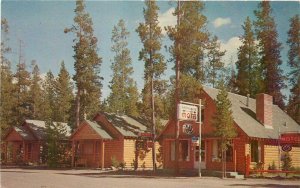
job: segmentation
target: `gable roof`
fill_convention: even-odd
[[[147,126],[141,123],[137,120],[132,117],[130,117],[126,115],[119,115],[112,113],[107,113],[105,112],[103,113],[107,119],[123,136],[128,137],[138,137],[139,132],[140,133],[149,132]]]
[[[35,138],[33,134],[29,132],[31,131],[27,130],[27,128],[23,127],[18,127],[16,126],[12,128],[25,140],[35,140]]]
[[[46,125],[45,121],[35,120],[24,120],[26,121],[22,124],[24,125],[26,123],[30,128],[33,134],[40,140],[41,140],[45,139],[46,135]],[[71,129],[68,125],[67,123],[57,122],[53,122],[55,125],[59,123],[65,127],[66,131],[66,135],[68,138],[71,134]]]
[[[264,127],[256,118],[256,100],[251,98],[249,100],[249,106],[246,105],[247,97],[232,93],[228,92],[228,97],[232,104],[232,108],[233,116],[235,122],[249,137],[277,139],[279,134],[279,133],[290,132],[300,132],[300,126],[288,115],[283,111],[276,105],[273,105],[272,108],[273,117],[272,122],[273,129],[269,129]],[[203,89],[213,100],[216,100],[217,95],[219,91],[218,89],[211,88],[204,86]]]
[[[107,131],[103,129],[103,127],[96,122],[88,120],[85,120],[86,123],[90,125],[90,126],[101,138],[106,139],[112,139],[112,138]]]

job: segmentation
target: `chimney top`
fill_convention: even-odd
[[[256,114],[257,120],[263,124],[265,128],[272,129],[273,129],[272,122],[273,124],[273,117],[272,113],[273,105],[273,98],[272,96],[267,94],[261,93],[262,94],[257,94],[256,99]]]

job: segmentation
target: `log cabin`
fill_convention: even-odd
[[[230,141],[231,143],[226,152],[226,166],[228,171],[232,171],[239,172],[244,174],[246,170],[246,159],[250,160],[250,168],[257,168],[268,169],[270,165],[275,164],[277,169],[280,169],[282,165],[282,156],[286,152],[282,151],[282,147],[288,145],[290,148],[289,154],[291,155],[293,167],[300,167],[300,126],[282,110],[278,106],[273,104],[273,100],[272,96],[265,94],[258,94],[255,99],[231,93],[228,93],[228,97],[231,102],[234,121],[234,126],[237,130],[238,136]],[[220,145],[220,139],[213,134],[215,129],[212,124],[212,120],[216,109],[215,101],[219,90],[207,87],[203,87],[201,91],[201,98],[204,104],[201,115],[202,123],[201,132],[202,130],[201,148],[199,148],[198,138],[199,136],[199,123],[192,121],[179,121],[179,140],[178,163],[179,169],[191,170],[199,168],[199,149],[201,149],[201,169],[221,171],[222,167]],[[174,169],[176,165],[175,162],[175,130],[176,122],[172,118],[158,137],[158,139],[163,148],[163,167],[169,169]],[[189,127],[188,132],[185,128]]]
[[[45,143],[47,134],[46,133],[46,125],[45,121],[35,120],[26,120],[19,126],[14,126],[8,130],[6,134],[3,139],[3,150],[4,150],[2,158],[5,164],[27,164],[31,163],[36,164],[41,164],[45,162],[42,157],[42,153],[45,148]],[[66,132],[66,137],[69,137],[71,134],[71,130],[67,123],[53,122],[55,124],[59,123],[65,128]],[[64,142],[68,142],[67,138]]]
[[[120,115],[102,112],[97,114],[92,120],[84,120],[71,136],[70,139],[72,143],[72,166],[77,167],[81,166],[85,167],[102,168],[108,168],[114,165],[113,163],[116,162],[122,164],[126,168],[143,168],[145,169],[153,167],[152,162],[151,134],[148,128],[135,118],[124,115]]]

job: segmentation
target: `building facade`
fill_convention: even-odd
[[[228,97],[232,104],[232,108],[234,123],[238,136],[232,140],[226,152],[226,165],[227,171],[233,171],[245,173],[247,167],[246,164],[247,155],[250,160],[250,168],[255,169],[268,169],[273,163],[279,170],[282,166],[282,158],[286,152],[281,149],[286,146],[291,149],[289,153],[292,159],[292,163],[293,167],[300,167],[300,127],[296,122],[277,106],[273,104],[272,96],[264,94],[258,94],[255,99],[231,93],[229,93]],[[201,98],[204,104],[204,108],[202,111],[202,120],[201,161],[200,168],[211,170],[222,170],[220,143],[220,139],[213,134],[215,129],[212,124],[212,120],[216,110],[215,102],[218,90],[213,88],[203,87],[201,94]],[[180,169],[197,169],[199,166],[199,146],[198,142],[199,132],[199,123],[191,121],[181,121],[179,124],[179,136],[178,165]],[[176,167],[175,147],[176,121],[170,120],[161,134],[158,138],[163,148],[163,164],[164,168],[172,169]]]

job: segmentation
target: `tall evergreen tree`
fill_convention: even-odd
[[[1,57],[0,78],[0,86],[1,90],[0,97],[0,106],[1,122],[0,120],[1,135],[2,137],[5,133],[5,129],[6,131],[10,126],[15,125],[15,123],[12,117],[13,115],[13,108],[15,105],[16,100],[12,94],[14,91],[13,78],[13,74],[11,70],[11,64],[9,60],[8,60],[6,56],[11,50],[8,46],[7,44],[9,39],[8,37],[9,31],[9,27],[8,22],[5,18],[1,18]]]
[[[137,31],[141,40],[143,47],[139,55],[139,60],[143,60],[145,68],[144,71],[144,87],[142,91],[142,112],[149,120],[154,118],[152,113],[155,113],[156,119],[163,115],[160,113],[161,109],[161,105],[160,101],[165,91],[166,83],[161,77],[166,69],[166,63],[163,56],[160,52],[161,48],[163,35],[161,27],[159,26],[158,15],[159,8],[155,1],[148,0],[144,2],[146,6],[143,11],[144,15],[144,22],[139,24]]]
[[[42,115],[42,107],[43,103],[42,98],[42,93],[41,82],[40,71],[38,66],[35,61],[32,61],[32,66],[33,66],[31,82],[29,93],[30,98],[30,102],[31,118],[36,119],[43,120],[44,118]]]
[[[252,29],[252,25],[251,21],[248,16],[243,26],[244,35],[240,37],[242,44],[238,50],[238,59],[236,63],[237,71],[237,81],[236,86],[237,84],[238,93],[245,96],[248,94],[253,97],[260,92],[263,91],[262,86],[263,82],[262,77],[262,68],[260,65],[258,54],[257,46],[255,42],[255,37],[254,33]]]
[[[260,62],[263,67],[264,76],[264,88],[263,92],[264,92],[273,96],[274,101],[279,107],[284,108],[284,103],[283,101],[284,97],[281,91],[285,86],[284,81],[283,72],[280,67],[281,63],[282,64],[280,52],[281,47],[281,43],[278,42],[278,34],[276,30],[276,25],[274,19],[271,15],[272,11],[269,1],[261,1],[258,6],[258,10],[255,10],[254,12],[257,19],[254,23],[260,50],[259,54],[261,57]]]
[[[168,26],[167,31],[169,38],[175,43],[169,49],[172,56],[171,61],[177,61],[179,65],[178,67],[180,74],[180,99],[183,100],[193,102],[195,99],[195,95],[199,90],[200,84],[204,83],[205,74],[204,73],[205,58],[204,53],[209,40],[209,34],[206,29],[207,19],[203,14],[204,7],[204,3],[199,1],[185,1],[180,3],[180,6],[177,7],[174,14],[178,17],[178,24],[174,27]]]
[[[75,15],[74,20],[75,24],[70,28],[65,28],[64,33],[73,32],[76,37],[74,40],[75,44],[73,47],[75,53],[73,57],[74,57],[75,61],[74,68],[75,66],[75,74],[73,78],[75,82],[77,91],[76,92],[76,114],[75,112],[76,120],[76,126],[79,126],[80,121],[84,118],[85,113],[89,119],[100,109],[100,101],[102,84],[101,83],[102,77],[99,76],[100,72],[100,66],[102,61],[97,52],[97,38],[94,36],[93,23],[89,13],[86,12],[85,8],[85,4],[83,0],[77,0],[76,2]]]
[[[30,74],[27,70],[26,65],[25,63],[19,63],[17,66],[17,70],[14,76],[15,84],[15,88],[14,86],[15,91],[12,93],[16,99],[16,104],[14,107],[14,113],[12,118],[15,119],[15,124],[20,124],[24,119],[29,118],[31,117],[30,102],[30,98],[29,91],[31,83],[31,79]]]
[[[288,37],[287,44],[289,45],[288,58],[288,64],[289,64],[291,68],[291,72],[289,74],[291,87],[291,93],[289,98],[289,102],[287,107],[287,111],[289,115],[293,118],[300,124],[300,20],[299,15],[296,15],[290,19],[290,28],[288,32]]]
[[[221,145],[222,156],[223,166],[222,164],[223,174],[223,178],[225,177],[225,173],[224,172],[226,171],[225,166],[226,161],[224,159],[225,153],[230,143],[230,140],[237,136],[237,132],[234,126],[234,122],[231,107],[233,106],[228,98],[228,94],[225,87],[223,82],[221,82],[218,87],[220,89],[217,95],[217,100],[215,101],[216,105],[216,111],[213,117],[213,125],[215,128],[215,136],[219,137],[221,142],[220,147]]]
[[[137,31],[141,40],[143,44],[143,48],[140,52],[139,56],[139,60],[143,60],[145,68],[144,71],[144,87],[142,92],[143,102],[143,106],[142,110],[147,119],[151,119],[152,126],[153,141],[155,140],[157,119],[162,116],[161,109],[155,110],[161,106],[161,97],[164,92],[164,88],[166,84],[166,81],[161,79],[161,77],[166,69],[166,64],[163,56],[160,52],[161,49],[162,31],[159,25],[158,16],[159,7],[157,6],[156,2],[152,0],[147,0],[149,1],[145,1],[146,8],[143,10],[145,22],[140,24],[136,31]],[[154,172],[155,170],[156,160],[155,147],[154,143],[152,148],[153,168]]]
[[[56,121],[56,115],[55,111],[56,111],[55,107],[56,103],[55,82],[55,78],[52,72],[49,70],[46,75],[45,79],[42,85],[43,89],[43,107],[42,112],[44,119],[48,120],[48,119],[52,121]]]
[[[56,103],[55,107],[56,115],[57,118],[56,121],[61,122],[70,122],[70,118],[73,100],[73,86],[71,82],[71,78],[65,66],[64,62],[61,63],[60,71],[57,78],[56,79],[55,83]]]
[[[125,22],[121,18],[116,27],[115,25],[112,31],[112,36],[111,40],[113,44],[111,48],[112,52],[115,54],[112,65],[113,74],[112,79],[110,83],[111,92],[108,98],[108,103],[110,111],[117,113],[118,112],[128,114],[134,116],[138,115],[137,105],[138,97],[138,93],[135,81],[131,77],[133,73],[133,69],[131,63],[130,50],[128,49],[128,45],[127,38],[129,37],[129,33],[125,26]]]
[[[225,51],[221,51],[220,48],[220,42],[218,42],[218,38],[215,36],[214,36],[209,43],[209,45],[207,45],[207,51],[208,49],[207,58],[208,60],[205,67],[207,80],[205,81],[213,86],[211,87],[215,87],[218,81],[220,81],[221,77],[222,71],[224,71],[224,62],[222,62],[222,58],[225,54]]]

